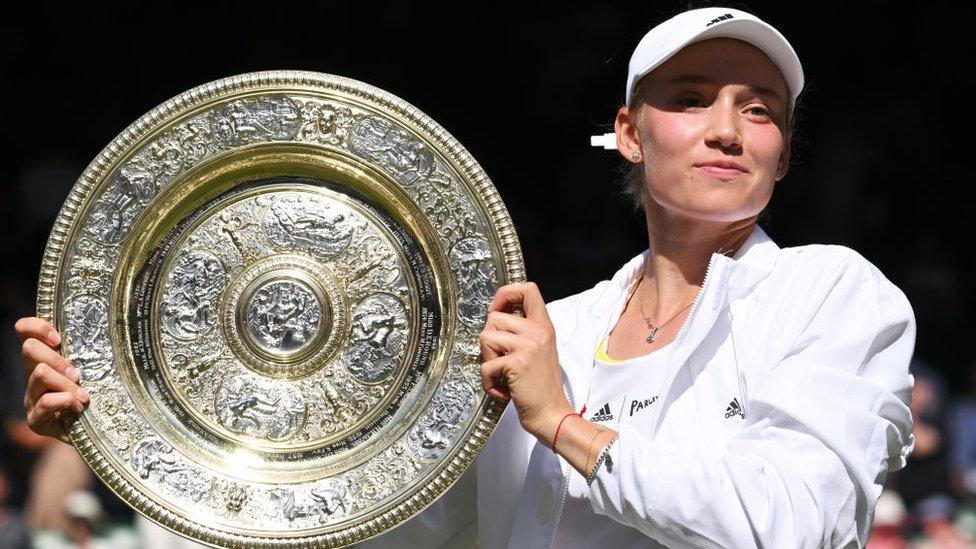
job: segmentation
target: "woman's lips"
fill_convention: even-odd
[[[697,164],[693,167],[712,177],[724,180],[730,180],[749,172],[745,168],[731,163],[708,163],[706,164]]]

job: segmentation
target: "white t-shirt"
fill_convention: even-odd
[[[670,355],[673,349],[673,342],[645,355],[625,360],[615,360],[606,355],[607,338],[601,341],[594,357],[593,365],[595,369],[586,404],[585,419],[614,430],[622,423],[633,425],[650,434],[652,411],[658,404],[658,392],[663,384]],[[610,543],[616,549],[659,547],[656,542],[635,529],[626,529],[626,535],[620,524],[607,516],[594,513],[589,500],[589,491],[583,476],[574,471],[570,476],[569,489],[553,546],[598,547]],[[609,531],[615,531],[614,540],[601,539]]]

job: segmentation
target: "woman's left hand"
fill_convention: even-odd
[[[533,282],[510,284],[499,288],[490,307],[486,326],[479,336],[482,355],[482,384],[487,394],[500,399],[512,398],[523,428],[546,444],[550,444],[557,424],[566,414],[574,412],[565,396],[556,346],[555,332],[538,288]],[[521,306],[526,317],[504,312],[512,306]]]

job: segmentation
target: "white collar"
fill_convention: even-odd
[[[732,258],[716,253],[712,253],[712,259],[719,258],[720,261],[730,261],[737,271],[735,295],[741,295],[772,270],[780,248],[760,226],[754,225],[753,231],[737,252]],[[621,313],[612,306],[624,296],[628,295],[641,276],[644,263],[650,252],[649,249],[631,259],[613,276],[607,289],[591,306],[591,314],[602,316],[608,312],[615,318]]]

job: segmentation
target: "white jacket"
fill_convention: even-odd
[[[650,433],[623,424],[611,453],[613,469],[603,468],[588,492],[592,511],[618,521],[605,534],[611,547],[616,528],[634,528],[667,547],[863,547],[868,539],[874,506],[888,472],[902,468],[914,444],[908,401],[914,379],[907,373],[915,338],[914,314],[904,294],[857,252],[839,245],[812,245],[780,249],[758,225],[734,258],[713,253],[703,287],[679,333]],[[522,430],[510,405],[476,464],[479,549],[550,547],[560,520],[569,477],[580,474]],[[630,288],[642,271],[643,254],[632,259],[612,278],[587,291],[549,304],[567,393],[576,408],[585,396],[598,342],[620,315]],[[436,519],[468,497],[458,488],[404,527],[374,541],[391,546],[418,526],[443,536],[464,524],[438,524]],[[725,413],[732,399],[741,402],[745,417]]]
[[[907,371],[915,340],[915,319],[905,295],[860,254],[842,246],[812,245],[781,249],[757,226],[734,258],[713,254],[703,287],[677,337],[666,380],[660,390],[651,433],[623,424],[611,453],[614,469],[602,469],[589,491],[591,509],[648,535],[648,546],[689,547],[862,547],[867,543],[873,511],[887,473],[903,467],[914,443],[909,402],[913,380]],[[476,462],[478,549],[550,547],[560,520],[569,477],[579,474],[523,430],[511,405]],[[576,409],[588,391],[596,346],[620,315],[631,287],[641,272],[644,254],[630,260],[613,278],[581,293],[549,304],[568,397]],[[470,473],[430,508],[400,527],[367,543],[365,547],[459,547],[457,531],[471,526],[473,497]],[[742,404],[745,417],[726,414],[733,398]],[[612,547],[617,524],[606,532],[606,546]]]

